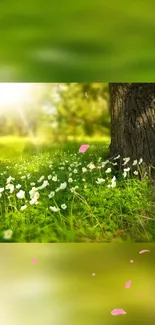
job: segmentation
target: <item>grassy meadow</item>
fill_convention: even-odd
[[[117,170],[117,157],[108,160],[110,138],[91,139],[87,138],[83,140],[69,141],[59,145],[45,142],[40,138],[33,139],[29,138],[11,137],[0,137],[0,216],[1,220],[0,227],[0,242],[40,242],[44,243],[61,242],[109,242],[113,241],[120,242],[125,241],[130,242],[134,241],[141,242],[155,240],[154,220],[155,222],[154,210],[155,204],[152,191],[149,186],[149,176],[144,177],[141,182],[138,176],[141,172],[141,161],[134,161],[134,174],[130,175],[129,159],[124,160],[123,173]],[[88,151],[79,154],[79,147],[84,143],[89,143]]]

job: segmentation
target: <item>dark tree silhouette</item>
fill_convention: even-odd
[[[110,155],[111,157],[118,153],[123,157],[130,157],[131,160],[143,158],[144,162],[147,164],[155,166],[155,83],[109,83],[110,97],[111,126],[111,136]]]

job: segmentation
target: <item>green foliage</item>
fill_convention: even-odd
[[[32,97],[30,101],[25,102],[21,105],[15,104],[10,107],[5,106],[1,108],[0,123],[0,136],[9,135],[17,135],[23,137],[30,135],[34,136],[43,135],[54,141],[65,140],[70,136],[76,137],[83,136],[98,136],[109,135],[110,129],[110,116],[108,107],[109,101],[108,84],[104,83],[82,83],[60,84],[58,88],[55,84],[50,84],[46,84],[33,85]],[[88,97],[84,96],[87,92]]]
[[[106,128],[108,131],[110,128],[110,117],[108,107],[109,96],[108,91],[108,84],[100,84],[94,83],[90,84],[82,83],[79,84],[75,83],[67,84],[68,88],[67,91],[63,92],[61,96],[62,99],[60,103],[57,107],[56,117],[58,125],[59,132],[63,133],[64,135],[69,136],[74,135],[74,137],[79,136],[86,136],[103,135],[103,130]]]

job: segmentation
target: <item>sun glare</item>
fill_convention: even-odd
[[[1,107],[5,105],[6,106],[11,106],[17,104],[21,104],[29,98],[30,94],[30,90],[32,87],[33,86],[29,83],[0,83],[0,105]]]

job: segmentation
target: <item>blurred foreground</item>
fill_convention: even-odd
[[[154,42],[155,30],[154,3],[152,0],[142,1],[136,1],[131,0],[127,3],[121,0],[113,1],[90,0],[74,2],[69,1],[55,1],[51,4],[50,0],[40,1],[19,1],[8,0],[0,2],[0,37],[1,41],[0,64],[0,81],[22,82],[21,81],[41,82],[60,81],[64,82],[73,81],[79,82],[85,80],[90,81],[95,80],[102,81],[133,82],[138,80],[145,82],[150,80],[155,81],[155,46]]]
[[[138,325],[155,324],[155,311],[154,307],[155,289],[154,269],[155,265],[155,244],[125,244],[121,245],[106,244],[102,245],[72,244],[31,244],[27,245],[21,244],[16,245],[10,244],[0,244],[1,259],[0,280],[1,289],[0,308],[0,323],[7,325],[40,325],[44,324],[49,325],[88,325],[101,324],[118,325],[123,322],[124,325]],[[113,317],[110,312],[116,308],[123,308],[127,314]],[[131,287],[127,290],[124,283],[129,280],[132,282]],[[143,249],[149,249],[150,253],[145,253],[141,255],[138,252]],[[36,264],[32,264],[33,259],[37,260]],[[131,265],[130,261],[131,259],[135,260]],[[91,275],[95,272],[95,276]]]

